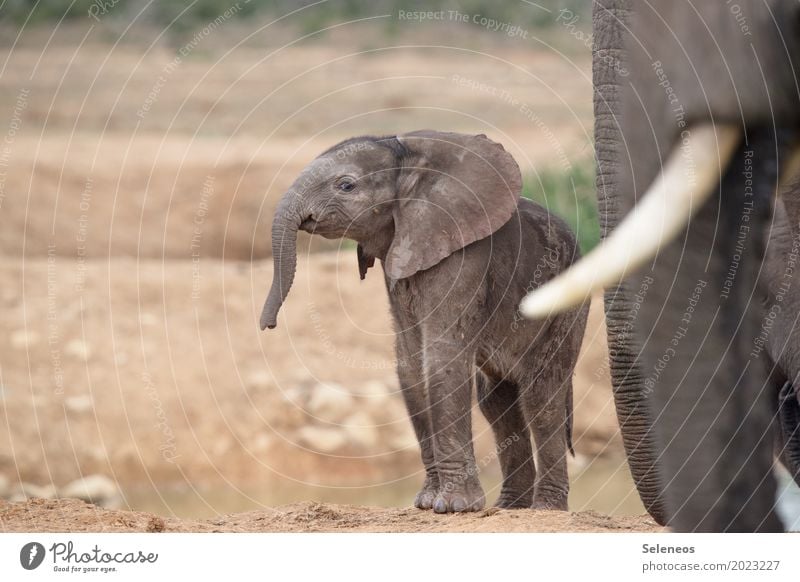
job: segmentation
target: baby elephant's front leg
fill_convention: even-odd
[[[463,345],[440,342],[426,348],[426,371],[428,383],[434,446],[434,458],[439,477],[439,491],[433,503],[433,510],[438,513],[477,511],[485,506],[485,496],[480,484],[474,456],[471,427],[471,379],[472,355],[463,350]]]

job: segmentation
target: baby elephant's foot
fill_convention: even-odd
[[[427,510],[432,508],[435,499],[439,491],[439,479],[437,474],[427,474],[422,488],[417,494],[414,502],[414,506],[420,509]]]
[[[531,508],[533,500],[533,492],[529,490],[525,493],[521,493],[517,491],[505,490],[501,490],[500,495],[495,503],[495,507],[502,509],[527,509]]]
[[[455,480],[444,482],[435,499],[433,505],[434,512],[442,514],[452,512],[458,512],[479,511],[485,507],[485,496],[478,479],[471,477],[463,481]]]
[[[546,495],[538,494],[535,496],[532,508],[536,510],[555,510],[568,511],[568,493],[564,492],[559,492]]]

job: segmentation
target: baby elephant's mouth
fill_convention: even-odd
[[[309,217],[302,221],[299,228],[304,231],[309,233],[313,233],[317,226],[317,222],[313,218]]]
[[[311,234],[319,235],[325,238],[333,239],[340,238],[341,234],[337,231],[310,217],[309,217],[302,221],[299,228],[303,231],[307,232]]]

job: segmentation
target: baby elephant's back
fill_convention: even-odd
[[[515,290],[519,298],[532,289],[540,286],[570,266],[580,257],[576,237],[568,226],[562,219],[547,211],[543,206],[526,199],[520,199],[518,210],[507,223],[492,236],[491,244],[493,257],[491,270],[495,283],[506,283],[507,288]]]
[[[518,207],[521,218],[526,227],[522,230],[527,249],[534,251],[533,255],[542,254],[551,259],[557,257],[556,263],[558,272],[562,271],[570,266],[580,258],[580,254],[576,237],[574,233],[563,219],[551,213],[543,206],[527,199],[521,199]],[[538,254],[535,249],[539,249]]]
[[[492,313],[502,318],[517,312],[519,303],[528,292],[548,281],[567,268],[579,258],[575,237],[564,221],[549,212],[540,205],[523,198],[509,221],[490,236],[480,240],[454,253],[434,267],[413,277],[415,296],[425,296],[433,306],[452,305],[456,308],[463,307],[461,299],[484,305]]]

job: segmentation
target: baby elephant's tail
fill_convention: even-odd
[[[567,445],[569,451],[574,458],[575,454],[572,440],[573,426],[573,390],[571,389],[567,391],[566,404],[566,427],[565,425]]]

